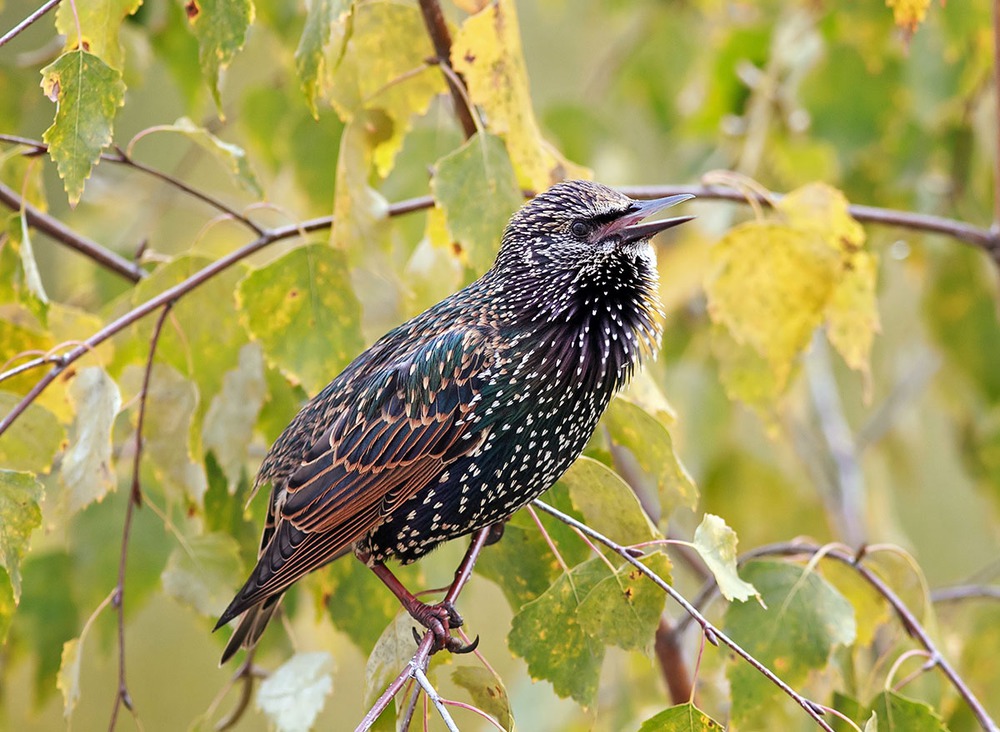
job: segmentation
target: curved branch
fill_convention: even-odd
[[[12,211],[23,211],[29,225],[48,235],[54,239],[83,254],[107,269],[125,278],[134,284],[146,276],[147,272],[136,264],[105,248],[99,244],[75,232],[58,220],[43,212],[22,198],[12,189],[0,182],[0,202]]]
[[[460,123],[466,138],[472,137],[477,132],[477,125],[472,115],[473,111],[467,103],[468,95],[458,84],[465,84],[460,75],[452,69],[450,59],[452,40],[438,0],[418,0],[428,33],[434,47],[438,62],[442,68],[450,70],[452,74],[444,73],[453,101],[454,111]]]
[[[849,208],[850,215],[858,221],[944,235],[980,248],[1000,262],[1000,234],[959,220],[931,215],[863,205],[851,204]],[[767,198],[758,194],[715,186],[693,185],[624,186],[618,189],[633,198],[656,198],[685,193],[707,200],[723,200],[746,204],[751,201],[764,207],[781,200],[783,194],[773,193]]]
[[[795,701],[825,732],[833,732],[832,728],[823,718],[823,707],[799,694],[767,667],[711,623],[685,598],[669,584],[637,559],[633,550],[619,544],[572,517],[536,499],[531,504],[608,547],[652,581],[685,610],[701,626],[706,639],[715,645],[721,642],[728,647]]]
[[[822,547],[818,545],[793,543],[780,543],[760,547],[750,551],[740,557],[740,563],[759,557],[770,556],[814,556],[821,553],[822,558],[833,559],[851,567],[891,605],[904,628],[930,655],[932,664],[939,668],[966,703],[983,729],[989,732],[1000,732],[1000,728],[965,682],[938,649],[927,632],[906,605],[882,579],[862,563],[864,552],[856,555],[838,548]],[[714,583],[702,592],[702,597],[710,596],[714,588]]]
[[[148,355],[139,400],[139,408],[137,422],[131,488],[123,525],[117,582],[113,595],[113,603],[117,611],[118,669],[118,684],[114,703],[109,723],[109,732],[114,731],[121,705],[135,714],[133,702],[128,689],[126,674],[124,602],[125,580],[129,542],[135,509],[142,506],[142,494],[140,482],[140,473],[143,444],[142,436],[147,406],[147,400],[156,351],[163,326],[174,302],[168,301],[163,307],[151,336]]]
[[[326,216],[291,225],[268,230],[261,236],[244,246],[206,266],[183,281],[135,307],[107,325],[96,333],[62,356],[60,363],[42,377],[29,392],[0,422],[0,436],[4,433],[23,412],[67,367],[98,345],[167,303],[178,299],[236,263],[278,241],[298,236],[302,234],[332,227],[334,220],[332,216]],[[423,196],[390,205],[387,216],[392,217],[428,208],[434,205],[431,196]]]
[[[935,603],[957,602],[972,599],[1000,600],[1000,586],[992,585],[960,585],[936,590],[931,593],[931,601]]]
[[[7,33],[0,37],[0,47],[5,45],[18,35],[36,22],[42,17],[59,4],[60,0],[47,0],[46,2],[30,14]]]

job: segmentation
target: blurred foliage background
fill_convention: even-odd
[[[125,625],[129,688],[144,730],[209,728],[237,696],[210,707],[233,671],[216,667],[224,638],[209,628],[254,559],[263,501],[242,510],[256,464],[298,407],[373,339],[476,277],[487,267],[517,186],[537,189],[564,172],[619,186],[694,184],[716,169],[740,175],[707,179],[785,192],[821,181],[857,203],[946,216],[986,227],[993,218],[997,122],[990,5],[984,0],[890,8],[877,1],[541,0],[502,4],[516,32],[497,46],[523,64],[530,87],[500,86],[478,102],[488,131],[502,136],[497,174],[455,155],[464,138],[439,69],[420,65],[433,51],[413,1],[340,3],[257,0],[245,44],[238,37],[213,96],[212,74],[220,58],[189,24],[192,3],[100,3],[109,39],[93,39],[92,51],[121,73],[125,104],[113,114],[113,140],[133,157],[225,202],[267,228],[337,213],[337,228],[275,243],[179,301],[167,321],[153,373],[142,475],[146,504],[136,512],[128,554]],[[1000,571],[1000,353],[995,260],[966,243],[902,228],[865,227],[880,328],[863,366],[852,369],[813,331],[788,360],[788,382],[750,405],[724,386],[719,324],[705,293],[720,272],[719,244],[757,216],[745,205],[703,199],[688,206],[699,217],[659,247],[666,320],[662,351],[634,403],[659,426],[631,437],[612,423],[599,431],[587,454],[628,476],[663,531],[689,541],[704,512],[723,516],[744,550],[797,537],[902,547],[872,560],[927,627],[994,716],[1000,715],[1000,606],[978,601],[933,605],[928,588],[995,582]],[[41,510],[35,518],[13,499],[0,506],[7,527],[0,606],[0,724],[14,731],[65,727],[66,688],[76,689],[72,727],[104,729],[118,683],[114,608],[98,609],[115,586],[130,482],[139,392],[155,315],[102,344],[49,389],[0,440],[0,467],[33,478],[5,477],[5,495],[33,495]],[[0,241],[0,359],[89,337],[108,322],[253,238],[253,233],[191,196],[129,166],[105,160],[95,168],[74,207],[55,164],[8,137],[0,142],[0,181],[51,216],[129,260],[136,256],[150,275],[136,286],[34,230],[26,237],[18,211],[4,211],[6,233]],[[609,648],[591,704],[564,699],[507,648],[516,599],[509,576],[530,573],[502,549],[509,536],[484,558],[459,606],[507,691],[522,730],[633,729],[669,704],[652,655]],[[272,671],[299,650],[328,652],[332,687],[315,728],[351,730],[366,710],[366,658],[396,610],[387,593],[346,559],[311,578],[288,597],[286,619],[267,632],[257,663]],[[887,609],[832,568],[824,577],[852,601],[858,632],[801,680],[814,700],[854,699],[869,708],[909,641]],[[55,112],[38,73],[74,43],[55,34],[75,24],[67,3],[0,49],[0,134],[41,140]],[[740,729],[812,729],[801,711],[782,700],[759,718],[731,703],[728,655],[708,647],[698,675],[700,708]],[[957,731],[978,728],[959,697],[931,672],[903,687]],[[402,574],[412,588],[446,585],[465,547],[456,541]],[[466,0],[443,5],[457,42],[488,55],[485,39],[464,30],[482,3]],[[0,382],[0,414],[10,410],[40,377],[37,370]],[[386,204],[434,192],[438,208],[385,218]],[[670,552],[674,585],[694,598],[703,578]],[[465,699],[448,666],[471,661],[435,658],[436,680],[445,696]],[[111,473],[92,463],[103,448],[82,434],[103,413]],[[81,638],[79,677],[57,680],[66,642]],[[12,27],[34,9],[34,2],[0,2],[0,30]],[[574,566],[588,558],[587,547],[545,519]],[[318,54],[307,53],[316,14],[334,21]],[[251,703],[238,729],[267,729],[269,719]],[[289,311],[286,294],[307,287],[313,310]],[[676,454],[686,470],[664,477],[660,456]],[[697,507],[677,498],[689,476],[700,492]],[[66,466],[75,449],[90,477],[76,480]],[[693,667],[700,637],[689,629],[682,646]],[[514,525],[538,547],[531,519],[519,515]],[[571,487],[560,486],[551,500],[572,510]],[[47,299],[32,283],[26,239]],[[709,616],[738,625],[715,600]],[[228,17],[221,26],[239,37],[240,20]],[[114,85],[84,91],[102,100]],[[488,728],[467,714],[462,728]],[[118,728],[139,728],[126,711]]]

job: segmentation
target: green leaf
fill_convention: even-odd
[[[64,703],[63,712],[66,719],[70,718],[80,697],[80,674],[82,637],[69,640],[63,644],[61,662],[57,678],[57,686],[62,693]]]
[[[520,609],[513,619],[507,645],[513,653],[525,659],[531,678],[550,681],[556,693],[562,697],[571,697],[585,707],[595,704],[600,672],[605,652],[604,645],[586,632],[579,622],[578,609],[585,598],[601,580],[609,576],[610,572],[601,559],[594,558],[572,569],[569,574],[564,573],[546,592]]]
[[[440,70],[426,63],[426,59],[435,55],[418,7],[387,0],[372,0],[357,5],[351,16],[351,31],[347,37],[342,56],[326,87],[334,107],[345,123],[354,120],[363,110],[378,111],[386,118],[385,133],[371,144],[372,162],[379,177],[384,178],[389,174],[414,117],[425,113],[434,97],[446,89]]]
[[[66,437],[64,428],[53,413],[33,402],[0,438],[0,464],[8,469],[41,473],[47,473],[51,468],[56,455],[64,446]],[[7,392],[0,392],[0,414],[8,414],[22,398],[17,395]]]
[[[399,612],[385,628],[368,657],[365,669],[365,706],[370,706],[412,658],[417,649],[412,630],[416,628],[419,633],[423,630],[406,612]]]
[[[143,429],[143,453],[154,465],[158,478],[176,491],[187,495],[195,505],[202,505],[207,485],[204,470],[200,462],[194,460],[193,454],[201,454],[200,446],[192,446],[192,422],[199,403],[197,386],[166,364],[154,363],[147,392],[145,421]],[[140,390],[146,367],[128,366],[122,376],[122,383],[134,386],[136,393]]]
[[[12,626],[12,643],[28,650],[35,660],[34,677],[34,692],[37,705],[44,704],[52,693],[56,692],[56,682],[64,642],[73,638],[79,631],[79,611],[72,590],[75,578],[70,554],[60,551],[40,552],[36,550],[29,554],[22,565],[23,589],[17,609],[17,620]]]
[[[346,125],[342,133],[337,161],[334,204],[334,215],[336,223],[331,232],[331,243],[338,248],[351,252],[363,251],[386,243],[387,228],[388,201],[372,187],[371,181],[375,149],[390,138],[393,127],[392,121],[382,110],[369,110],[355,115]]]
[[[574,506],[582,513],[585,523],[595,530],[622,544],[628,545],[660,539],[662,535],[650,521],[634,493],[624,481],[608,467],[592,458],[580,456],[558,481],[567,487]]]
[[[184,5],[189,25],[199,44],[199,57],[203,72],[208,81],[217,106],[221,112],[222,107],[219,86],[220,71],[228,67],[245,42],[247,32],[254,18],[254,8],[251,0],[186,0]]]
[[[27,551],[30,537],[35,528],[41,525],[41,510],[39,505],[43,492],[43,487],[31,473],[0,470],[0,565],[6,569],[11,585],[15,604],[19,601],[21,592],[21,582],[20,565]]]
[[[6,570],[0,567],[0,647],[5,643],[7,636],[17,605],[14,595],[14,589],[9,575]]]
[[[624,563],[615,574],[600,581],[587,595],[577,609],[576,616],[582,628],[591,636],[609,645],[613,645],[628,650],[640,650],[648,654],[652,649],[656,629],[667,598],[663,591],[631,564]],[[648,568],[666,581],[670,581],[671,564],[666,555],[656,552],[641,560]]]
[[[560,574],[561,570],[555,555],[547,545],[540,531],[525,509],[516,513],[506,524],[502,540],[484,549],[475,567],[475,572],[497,583],[515,612],[545,592]]]
[[[666,424],[633,402],[622,398],[615,398],[611,403],[602,420],[615,444],[628,449],[643,472],[655,482],[661,510],[661,521],[667,521],[677,507],[683,506],[692,510],[696,508],[699,495],[697,487],[675,452],[672,438]]]
[[[515,4],[509,0],[488,3],[480,12],[467,18],[455,36],[451,51],[451,62],[456,71],[464,76],[472,102],[485,111],[490,130],[502,136],[507,144],[521,186],[540,191],[564,178],[590,178],[590,171],[566,161],[543,137],[534,114],[523,53]]]
[[[507,151],[502,140],[494,135],[477,133],[458,149],[439,160],[435,166],[431,186],[436,203],[444,211],[447,228],[455,242],[460,246],[463,259],[474,272],[481,274],[491,267],[497,252],[502,234],[511,215],[519,208],[523,200]]]
[[[721,517],[711,514],[706,514],[695,531],[693,544],[713,575],[723,596],[730,601],[737,600],[744,601],[752,596],[756,596],[759,603],[763,601],[753,585],[740,579],[737,569],[737,547],[738,539],[735,532],[725,522]]]
[[[459,666],[452,671],[452,678],[455,683],[468,691],[475,706],[493,717],[500,725],[504,729],[512,732],[514,728],[514,721],[506,688],[500,678],[488,668],[481,666]]]
[[[804,681],[811,670],[825,667],[834,646],[852,644],[856,636],[854,612],[849,602],[816,572],[796,565],[770,561],[754,561],[744,567],[743,576],[755,586],[766,604],[767,610],[755,603],[733,603],[726,608],[725,630],[746,650],[766,666],[777,671],[782,680],[794,687]],[[732,660],[727,672],[731,687],[733,723],[752,728],[761,726],[759,715],[766,711],[781,691],[742,660]]]
[[[242,575],[243,569],[238,546],[233,538],[225,534],[212,533],[189,538],[172,551],[161,577],[165,593],[205,616],[217,616],[226,608],[236,589],[234,580]]]
[[[44,94],[58,104],[54,121],[43,135],[43,139],[49,146],[49,153],[57,167],[72,206],[80,200],[86,180],[99,159],[101,152],[112,140],[113,122],[118,108],[123,105],[125,88],[120,72],[107,65],[100,58],[85,51],[72,51],[62,55],[42,70]]]
[[[9,302],[21,304],[34,315],[42,326],[47,325],[47,316],[50,302],[41,279],[33,249],[26,215],[20,212],[9,217],[7,221],[6,237],[0,236],[0,272],[5,273],[0,282],[0,302]]]
[[[181,117],[172,125],[157,127],[157,131],[175,132],[183,135],[209,153],[224,166],[233,179],[245,190],[259,197],[263,195],[263,191],[247,160],[246,152],[239,146],[223,141],[203,127],[197,125],[188,117]]]
[[[296,654],[261,683],[256,699],[256,707],[264,712],[279,732],[309,732],[333,689],[333,657],[327,652],[314,652]]]
[[[876,712],[872,711],[871,715],[866,722],[862,732],[878,732],[879,727],[878,722],[878,716]]]
[[[60,5],[56,14],[56,30],[66,38],[66,51],[82,49],[102,58],[109,66],[119,70],[124,70],[122,50],[119,40],[119,31],[125,18],[135,13],[142,3],[142,0],[89,0],[85,3]]]
[[[876,697],[872,705],[872,715],[877,716],[879,732],[948,732],[948,729],[936,711],[925,703],[910,699],[892,691],[884,691]]]
[[[221,390],[212,400],[205,418],[202,430],[202,440],[205,449],[213,452],[228,481],[230,492],[234,489],[247,463],[248,451],[258,416],[267,394],[262,351],[259,344],[251,343],[240,349],[238,366],[224,374]]]
[[[708,716],[692,704],[688,703],[675,706],[665,710],[648,719],[643,723],[638,732],[721,732],[723,726]]]
[[[162,331],[156,353],[157,360],[170,365],[197,385],[199,398],[196,423],[204,414],[215,395],[221,391],[225,375],[238,364],[240,349],[250,341],[241,325],[235,307],[235,289],[244,269],[237,265],[205,282],[176,302]],[[163,265],[133,288],[131,302],[136,305],[177,284],[200,271],[213,261],[205,257],[184,255]],[[120,342],[116,357],[122,363],[143,363],[148,350],[152,324],[151,318],[131,329],[128,343]]]
[[[263,345],[266,357],[288,375],[300,381],[310,393],[315,393],[343,369],[364,346],[359,326],[360,306],[351,289],[349,271],[343,254],[324,244],[312,244],[299,247],[247,275],[239,284],[238,293],[241,318],[250,334]]]
[[[114,419],[121,405],[121,397],[117,386],[100,367],[89,367],[79,372],[71,383],[68,392],[70,400],[74,406],[76,416],[71,441],[63,459],[60,477],[67,490],[67,503],[70,513],[75,513],[93,502],[102,500],[109,490],[115,487],[115,475],[112,463],[112,448],[111,435]]]
[[[301,84],[313,117],[318,118],[317,100],[320,94],[324,75],[327,73],[326,60],[330,55],[338,64],[351,33],[351,23],[355,6],[354,0],[314,0],[308,4],[305,24],[295,55],[296,66]]]
[[[323,574],[325,592],[332,599],[326,603],[331,620],[365,655],[370,654],[382,636],[384,630],[399,612],[400,606],[398,601],[367,566],[351,557],[346,557],[330,564]],[[422,583],[422,576],[417,565],[393,569],[397,576],[408,587],[419,587]]]

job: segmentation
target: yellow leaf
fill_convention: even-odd
[[[792,361],[807,345],[815,328],[822,322],[824,309],[839,275],[840,263],[836,252],[827,246],[823,238],[810,231],[782,224],[750,222],[733,228],[716,246],[713,257],[721,266],[715,277],[709,281],[707,290],[709,311],[714,321],[723,324],[738,343],[749,345],[770,364],[779,378],[786,376]]]
[[[923,22],[926,16],[927,10],[930,4],[930,0],[886,0],[886,6],[893,10],[894,22],[900,27],[912,33],[916,31],[919,24]]]
[[[861,373],[864,380],[865,399],[870,399],[871,389],[870,355],[875,333],[881,331],[876,299],[877,260],[874,254],[860,250],[849,257],[845,273],[833,292],[828,309],[827,338],[841,355],[849,367]]]
[[[426,59],[434,54],[418,8],[394,2],[377,1],[356,5],[353,16],[353,29],[343,51],[342,59],[327,59],[327,66],[336,69],[323,89],[329,93],[331,103],[344,122],[350,122],[363,110],[378,110],[389,122],[386,134],[372,147],[372,159],[379,176],[383,178],[389,173],[414,116],[425,113],[433,98],[446,89],[439,69],[427,65]]]
[[[451,54],[452,65],[465,78],[472,101],[484,110],[490,130],[504,137],[521,186],[537,190],[544,190],[554,183],[567,178],[591,178],[591,172],[562,158],[543,137],[534,115],[521,43],[514,0],[499,0],[466,20],[455,37]]]
[[[865,240],[864,230],[859,223],[850,216],[848,201],[841,191],[822,183],[811,183],[789,193],[780,200],[775,208],[789,225],[811,231],[823,237],[833,249],[846,253],[851,253],[861,248]]]

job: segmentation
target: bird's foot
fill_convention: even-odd
[[[464,644],[457,638],[451,635],[451,629],[461,627],[465,622],[451,602],[447,601],[432,605],[417,602],[405,607],[411,616],[433,633],[435,641],[435,650],[446,649],[453,653],[470,653],[478,646],[479,638],[468,644]]]

